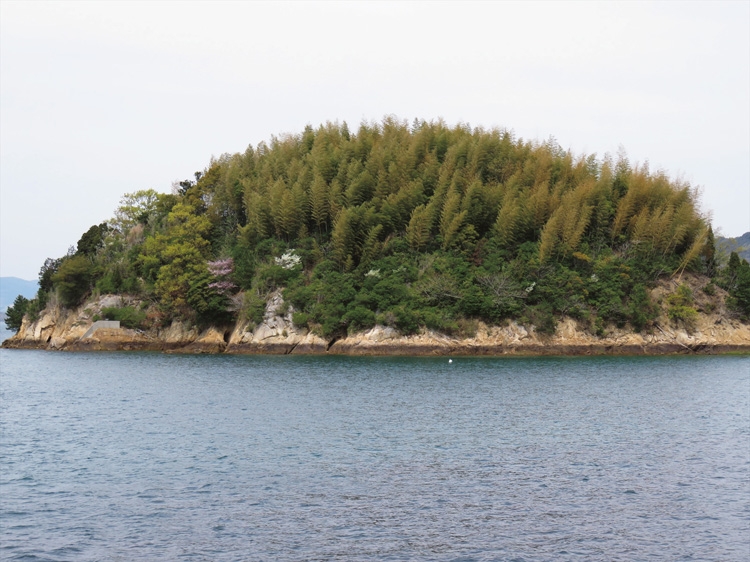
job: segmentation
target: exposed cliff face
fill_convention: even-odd
[[[98,329],[84,339],[86,333],[103,308],[139,305],[133,298],[106,295],[87,303],[74,312],[53,304],[35,321],[31,322],[26,318],[17,334],[3,343],[5,348],[29,348],[80,351],[85,350],[145,350],[192,353],[243,353],[272,354],[301,353],[326,353],[328,341],[295,326],[292,321],[293,308],[285,305],[280,291],[275,291],[269,298],[263,320],[258,326],[251,326],[248,321],[240,321],[233,328],[211,327],[201,332],[176,320],[169,327],[145,331],[122,328],[118,329]]]
[[[661,305],[661,315],[650,333],[638,333],[612,327],[601,337],[593,335],[571,318],[561,319],[553,336],[541,335],[533,328],[511,322],[504,326],[488,326],[479,322],[475,336],[468,338],[456,338],[427,330],[406,337],[390,327],[380,326],[330,342],[292,323],[293,307],[285,305],[280,290],[270,294],[262,322],[255,327],[243,320],[232,327],[212,327],[202,332],[177,321],[167,327],[148,331],[125,329],[99,329],[84,337],[102,308],[139,305],[137,301],[124,297],[107,295],[91,301],[73,312],[52,305],[33,323],[25,319],[19,333],[3,343],[3,347],[61,350],[147,350],[192,353],[272,354],[420,355],[591,354],[637,354],[750,352],[750,326],[731,318],[724,306],[724,294],[709,296],[698,289],[706,282],[686,279],[694,285],[695,305],[701,312],[691,327],[675,325],[667,315],[666,297],[677,287],[674,281],[662,281],[652,292],[652,299]]]
[[[514,322],[502,327],[479,324],[475,337],[459,339],[426,330],[419,334],[410,336],[401,336],[390,328],[377,326],[367,332],[356,334],[335,342],[330,346],[329,353],[353,355],[552,355],[621,354],[714,353],[737,351],[750,352],[750,326],[731,321],[723,321],[719,324],[712,324],[710,317],[703,320],[697,330],[690,333],[683,329],[666,328],[647,335],[618,330],[614,330],[605,337],[596,337],[579,328],[575,320],[566,317],[558,325],[556,333],[552,336],[541,335]]]
[[[275,291],[268,300],[262,322],[252,330],[247,321],[238,323],[230,337],[226,352],[236,354],[277,354],[300,353],[313,354],[326,352],[327,342],[323,339],[302,328],[295,327],[292,321],[293,307],[289,306],[285,307],[280,291]]]

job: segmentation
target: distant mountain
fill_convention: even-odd
[[[19,294],[29,299],[35,296],[38,289],[38,283],[36,280],[32,281],[22,279],[15,277],[0,277],[0,311],[4,312],[8,306],[12,305],[14,300]]]
[[[717,248],[724,251],[728,254],[732,251],[737,252],[739,256],[749,261],[750,263],[750,232],[747,232],[738,237],[732,238],[717,237],[716,242]]]

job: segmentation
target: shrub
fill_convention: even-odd
[[[669,295],[668,300],[668,307],[667,314],[674,324],[678,325],[682,325],[689,330],[694,330],[698,315],[697,310],[692,306],[694,302],[692,292],[687,285],[681,284],[673,294]]]
[[[144,327],[144,323],[146,319],[146,313],[143,311],[130,306],[126,306],[124,307],[106,307],[101,309],[101,315],[104,319],[109,320],[119,321],[122,327],[133,329]]]
[[[294,312],[292,316],[292,320],[295,325],[299,327],[304,327],[308,326],[309,316],[307,313],[301,312]]]
[[[475,337],[477,333],[478,329],[478,322],[473,319],[460,319],[457,321],[458,329],[457,334],[461,336],[466,338]]]
[[[417,333],[420,327],[420,320],[418,315],[412,310],[402,305],[394,308],[392,311],[396,319],[396,326],[403,334],[407,335]]]
[[[252,324],[257,325],[261,323],[265,312],[266,304],[265,300],[258,295],[257,291],[252,290],[245,293],[244,297],[243,310],[244,315]]]
[[[375,325],[375,314],[370,310],[362,306],[357,306],[347,312],[342,319],[342,323],[346,324],[350,333],[370,328]]]
[[[256,279],[260,287],[269,292],[281,287],[285,286],[293,279],[299,276],[299,268],[287,269],[280,265],[265,264],[257,269],[256,275]]]
[[[557,327],[557,322],[551,311],[547,307],[541,306],[533,308],[530,312],[530,317],[531,323],[535,326],[537,333],[548,335],[554,335]]]
[[[46,292],[39,290],[35,299],[30,300],[27,304],[25,312],[31,322],[35,322],[39,317],[40,312],[45,308],[49,298]]]
[[[423,323],[428,329],[451,335],[459,331],[459,326],[452,317],[439,308],[429,308],[421,310]]]
[[[631,324],[636,331],[640,332],[651,325],[658,315],[658,308],[652,303],[648,293],[643,285],[637,285],[633,290],[629,298],[628,313]]]
[[[714,282],[710,282],[702,288],[702,290],[706,295],[713,296],[716,294],[716,286],[712,283]]]

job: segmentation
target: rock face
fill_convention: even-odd
[[[236,354],[286,354],[293,353],[316,354],[326,353],[327,342],[321,338],[303,329],[294,326],[292,319],[293,307],[284,303],[280,290],[271,294],[267,303],[262,322],[253,329],[247,321],[238,323],[230,337],[226,352]]]
[[[269,295],[262,322],[256,326],[242,320],[232,327],[211,327],[203,332],[175,320],[169,327],[144,331],[128,329],[101,328],[86,334],[103,307],[138,306],[138,302],[131,298],[107,295],[87,303],[73,312],[52,304],[34,323],[24,320],[19,333],[1,344],[6,348],[30,348],[79,351],[88,350],[148,350],[181,353],[382,355],[537,355],[650,354],[750,352],[750,326],[732,318],[723,306],[724,296],[708,297],[695,286],[696,306],[703,311],[691,327],[676,326],[671,322],[663,305],[661,315],[648,334],[609,327],[603,336],[593,335],[570,318],[562,318],[554,335],[539,334],[534,328],[510,322],[503,326],[489,326],[478,322],[474,337],[458,338],[427,330],[406,337],[392,327],[380,326],[330,342],[292,323],[293,306],[284,303],[280,290]],[[676,285],[674,281],[662,281],[652,292],[652,301],[663,304]]]
[[[479,324],[476,335],[471,338],[452,338],[443,334],[425,330],[416,335],[402,336],[388,328],[377,326],[367,332],[356,334],[335,342],[330,346],[329,353],[349,355],[545,355],[631,355],[656,354],[750,352],[750,326],[726,320],[719,324],[710,325],[710,320],[704,323],[704,330],[690,333],[683,329],[659,329],[653,334],[643,334],[614,330],[605,337],[596,337],[577,327],[575,320],[566,317],[558,325],[556,333],[551,336],[541,335],[514,322],[502,327]]]

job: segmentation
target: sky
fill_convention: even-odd
[[[149,188],[168,193],[173,183],[207,167],[212,156],[245,151],[248,145],[330,121],[347,122],[351,128],[392,115],[410,122],[415,118],[512,130],[518,138],[543,141],[551,137],[575,154],[617,155],[623,148],[632,164],[645,162],[702,190],[702,211],[711,217],[715,229],[727,237],[750,231],[750,2],[347,2],[22,2],[0,0],[0,275],[35,279],[45,258],[63,256],[88,228],[112,217],[122,195]]]

